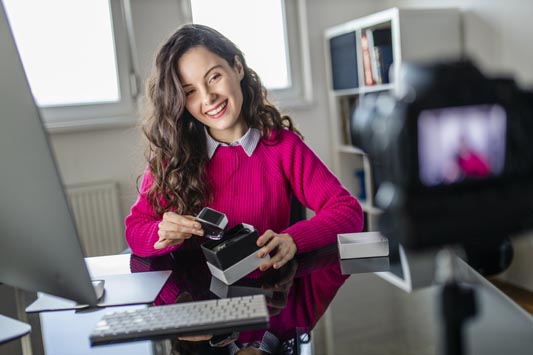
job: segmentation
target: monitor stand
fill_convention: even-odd
[[[98,301],[100,301],[102,298],[104,294],[105,288],[104,289],[105,281],[106,280],[92,280],[92,282],[96,295]]]
[[[0,345],[7,342],[21,337],[31,332],[31,326],[23,322],[1,315],[0,316]]]
[[[128,274],[104,275],[93,281],[93,285],[99,299],[97,306],[102,307],[136,304],[152,304],[172,272],[168,270],[163,271],[159,271],[141,272]],[[44,293],[38,291],[38,299],[26,308],[26,313],[31,313],[49,311],[80,309],[88,308],[88,305],[80,304],[74,301]]]

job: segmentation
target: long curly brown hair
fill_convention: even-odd
[[[247,66],[244,56],[237,46],[219,32],[209,27],[197,24],[188,24],[181,27],[162,45],[155,58],[155,66],[146,88],[146,110],[142,130],[149,142],[145,156],[155,182],[147,192],[147,197],[158,215],[168,211],[174,211],[179,214],[196,214],[210,201],[210,193],[208,183],[205,176],[208,159],[204,126],[185,109],[185,94],[180,81],[177,64],[182,55],[192,48],[202,46],[227,61],[232,68],[235,64],[235,57],[238,56],[244,70],[244,77],[240,83],[243,96],[242,114],[248,126],[260,129],[262,136],[262,140],[275,145],[279,136],[275,132],[286,128],[299,134],[289,116],[281,115],[276,107],[269,102],[266,90],[257,74]]]

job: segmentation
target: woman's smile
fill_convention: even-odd
[[[211,118],[216,118],[214,119],[221,117],[226,111],[226,109],[228,102],[229,101],[225,100],[214,108],[206,112],[205,113]]]

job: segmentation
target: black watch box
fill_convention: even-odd
[[[259,234],[253,226],[242,223],[225,232],[221,240],[209,240],[201,245],[202,250],[206,258],[209,269],[212,275],[226,284],[230,285],[256,269],[261,264],[270,258],[268,254],[261,258],[256,255],[260,248],[256,244]]]

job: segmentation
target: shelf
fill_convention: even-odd
[[[383,211],[377,207],[370,205],[367,201],[363,200],[359,202],[364,212],[375,215],[378,215],[383,213]]]
[[[364,151],[357,147],[349,145],[341,145],[337,147],[337,149],[338,151],[344,153],[357,154],[362,155],[366,155],[366,153]]]
[[[370,86],[366,86],[359,88],[359,93],[361,94],[378,92],[385,91],[390,91],[394,89],[395,85],[392,83],[388,83],[386,84],[376,85]]]
[[[361,89],[359,88],[350,88],[352,89],[336,90],[335,90],[332,92],[334,96],[338,97],[349,96],[353,96],[358,95],[361,93]]]
[[[389,91],[393,90],[395,85],[392,83],[388,83],[386,84],[377,85],[369,86],[365,86],[357,88],[348,89],[342,90],[337,90],[333,91],[333,95],[337,97],[352,96],[364,94],[368,93],[381,92]]]
[[[460,57],[462,52],[460,11],[456,9],[407,9],[393,8],[328,28],[324,33],[325,58],[329,105],[329,117],[331,124],[331,139],[333,154],[333,169],[341,182],[351,191],[361,196],[366,196],[366,200],[360,201],[366,216],[368,231],[375,231],[377,227],[377,217],[382,211],[373,204],[379,181],[373,169],[378,169],[381,163],[373,160],[361,149],[353,145],[351,129],[353,114],[368,96],[384,93],[393,95],[401,86],[400,68],[403,62],[425,62]]]

